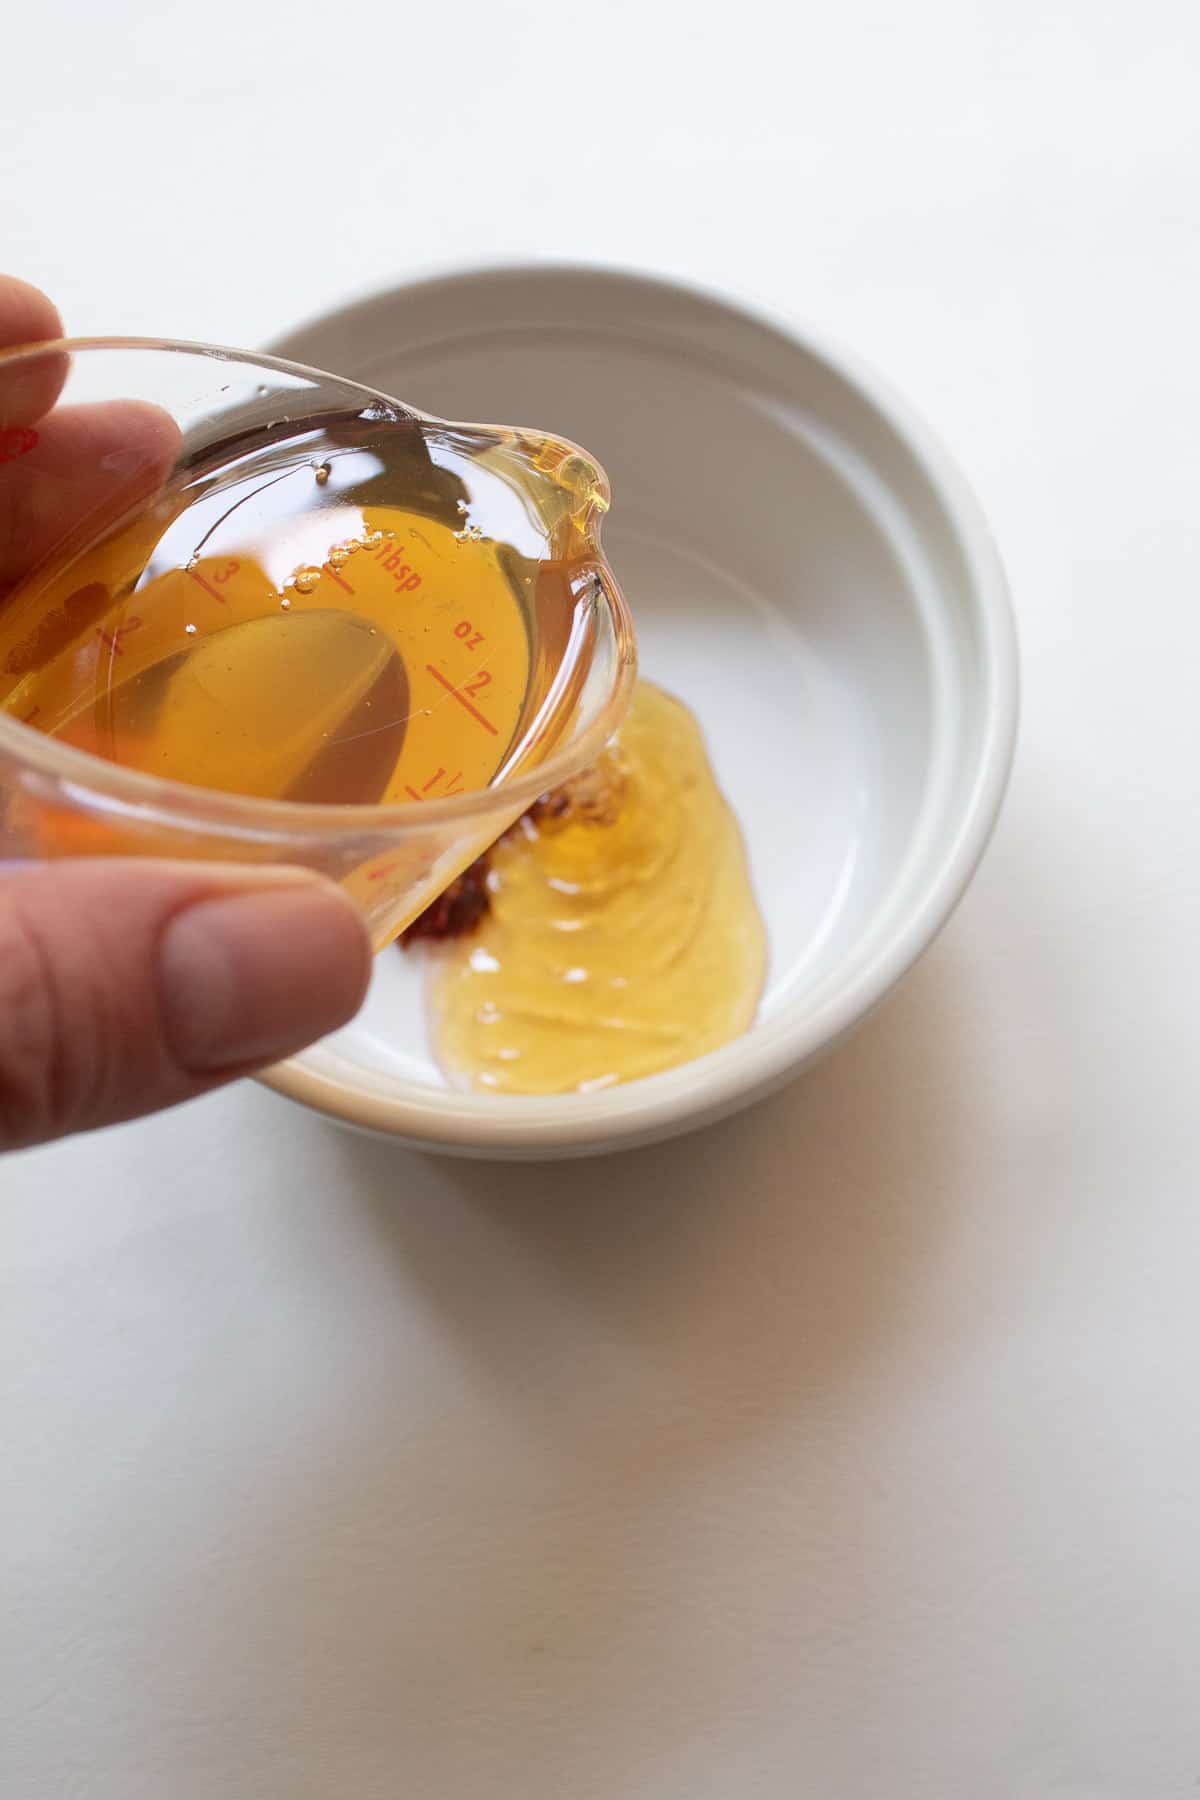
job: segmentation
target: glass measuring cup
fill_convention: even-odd
[[[636,657],[629,613],[598,543],[608,484],[596,464],[573,444],[532,431],[444,422],[345,380],[266,357],[205,346],[132,339],[71,341],[0,354],[0,858],[117,854],[305,864],[343,884],[365,914],[376,948],[389,941],[534,799],[593,760],[616,727],[630,695]]]

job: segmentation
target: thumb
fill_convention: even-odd
[[[365,995],[371,951],[363,922],[341,890],[306,871],[128,860],[81,859],[20,866],[0,877],[0,1148],[24,1145],[158,1110],[293,1052],[352,1017]]]

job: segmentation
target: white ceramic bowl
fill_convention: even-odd
[[[351,1026],[267,1075],[275,1089],[346,1122],[445,1152],[527,1158],[584,1154],[658,1139],[719,1118],[778,1087],[862,1019],[924,950],[956,904],[981,855],[1000,806],[1016,734],[1017,665],[1006,583],[977,503],[946,454],[903,400],[848,355],[705,293],[639,275],[584,267],[524,267],[465,272],[408,285],[312,322],[271,346],[277,353],[351,376],[445,417],[534,425],[581,442],[606,465],[615,495],[603,541],[636,617],[643,673],[680,695],[701,718],[719,778],[742,823],[771,942],[771,969],[757,1023],[742,1039],[673,1071],[595,1094],[521,1099],[461,1094],[442,1082],[425,1043],[419,956],[383,952],[364,1011]]]

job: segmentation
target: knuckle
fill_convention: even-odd
[[[77,1028],[68,1031],[61,986],[49,948],[42,936],[35,910],[16,903],[0,905],[0,1145],[13,1147],[47,1139],[69,1128],[74,1118],[87,1108],[87,1069],[93,1062]]]
[[[47,1079],[56,1040],[55,1004],[40,945],[16,907],[6,907],[0,915],[0,1141],[8,1146],[28,1142],[48,1134],[51,1103]]]
[[[0,554],[0,576],[6,581],[15,581],[20,572],[27,566],[32,548],[35,544],[41,484],[35,471],[18,466],[7,469],[3,499],[4,530],[2,550]]]

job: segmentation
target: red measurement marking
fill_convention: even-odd
[[[227,582],[232,576],[238,572],[240,565],[236,560],[230,560],[222,571],[214,574],[214,581],[220,584]]]
[[[422,581],[420,573],[408,563],[403,561],[404,547],[385,544],[383,548],[384,553],[381,557],[381,565],[393,578],[398,591],[411,591],[420,586]]]
[[[31,712],[23,717],[22,722],[28,724],[32,723],[35,718],[39,716],[42,710],[40,705],[35,705]]]
[[[109,633],[103,628],[97,628],[97,635],[101,642],[108,647],[114,655],[120,655],[124,653],[120,640],[139,628],[141,623],[140,619],[134,618],[128,620],[113,632]]]
[[[351,595],[355,595],[355,589],[327,562],[323,567],[323,572],[329,576],[333,581]]]
[[[440,767],[423,786],[420,792],[410,785],[406,785],[405,791],[414,801],[422,802],[425,796],[446,774],[444,767]],[[455,794],[464,791],[460,788],[456,788],[454,784],[460,782],[462,778],[461,771],[450,777],[450,785],[443,797],[451,797]]]
[[[463,641],[467,650],[473,650],[486,641],[484,634],[476,630],[470,621],[463,620],[454,626],[454,636]]]
[[[399,865],[398,861],[394,861],[368,873],[367,878],[370,881],[378,881],[394,871]]]
[[[32,427],[13,426],[0,430],[0,463],[11,461],[30,452],[39,442],[39,434]]]
[[[436,666],[429,664],[426,669],[466,711],[492,735],[498,735],[497,729],[472,703]]]
[[[189,577],[199,584],[212,598],[222,605],[226,604],[225,597],[218,593],[214,587],[201,575],[197,571],[189,569],[185,571]]]

